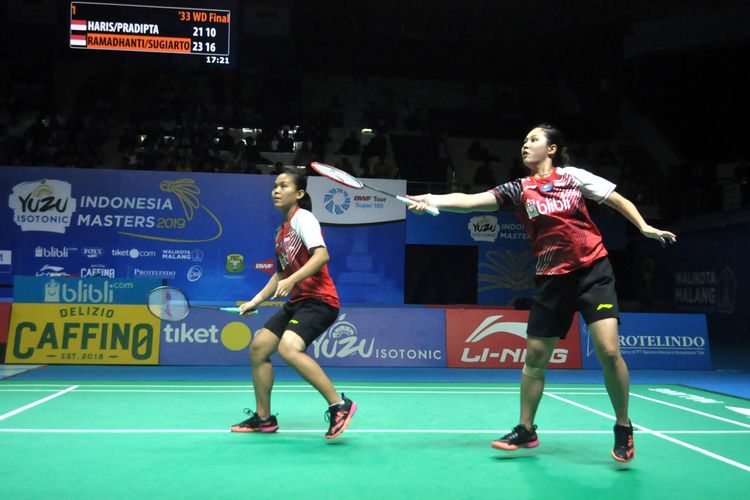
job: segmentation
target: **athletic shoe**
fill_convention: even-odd
[[[343,403],[339,403],[338,405],[329,407],[325,414],[325,419],[330,423],[329,428],[325,435],[326,439],[332,439],[343,433],[348,426],[352,417],[355,413],[357,409],[357,404],[349,399],[342,393]]]
[[[535,424],[531,430],[519,424],[509,433],[498,439],[493,441],[490,445],[494,448],[507,451],[513,451],[522,448],[533,448],[539,445],[539,441],[536,432],[537,427]]]
[[[614,447],[611,453],[613,459],[619,462],[629,462],[634,458],[635,454],[632,423],[628,426],[614,425],[615,442]]]
[[[272,415],[266,418],[262,418],[255,412],[249,409],[245,409],[244,412],[252,416],[244,421],[231,427],[230,430],[233,432],[258,432],[269,433],[276,432],[279,427],[277,421],[276,416]]]

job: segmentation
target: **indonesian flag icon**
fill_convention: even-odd
[[[73,47],[75,46],[86,47],[87,43],[86,42],[86,36],[84,35],[75,35],[71,34],[70,37],[70,46]]]
[[[86,31],[87,27],[87,21],[85,20],[71,20],[71,31]]]

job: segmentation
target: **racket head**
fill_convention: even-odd
[[[311,167],[320,174],[334,181],[355,189],[362,189],[365,185],[352,175],[339,169],[323,163],[317,162],[312,162]]]
[[[189,301],[183,292],[177,288],[169,286],[161,286],[150,291],[147,297],[147,305],[150,312],[155,316],[163,320],[170,321],[181,321],[188,315],[190,308]]]

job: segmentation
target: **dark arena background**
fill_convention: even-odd
[[[532,1],[156,0],[101,1],[10,0],[0,4],[0,451],[2,498],[320,498],[338,493],[359,498],[496,498],[500,491],[522,498],[689,498],[713,496],[720,476],[724,498],[745,498],[750,471],[750,376],[750,170],[747,147],[748,90],[743,73],[750,57],[750,6],[744,1]],[[521,219],[513,211],[418,216],[380,191],[351,189],[314,173],[311,162],[325,162],[359,177],[378,190],[404,195],[482,192],[528,174],[520,155],[524,135],[541,122],[563,130],[573,165],[612,181],[651,225],[676,233],[677,243],[662,248],[607,205],[586,201],[614,267],[620,312],[620,351],[631,372],[630,409],[638,458],[624,465],[610,459],[613,416],[590,331],[579,316],[552,354],[537,419],[540,447],[504,453],[487,446],[515,426],[536,260]],[[321,396],[275,354],[273,411],[282,426],[274,435],[247,435],[227,432],[255,404],[248,351],[255,334],[284,302],[263,302],[256,316],[237,316],[209,308],[238,305],[254,296],[275,272],[274,231],[284,221],[269,197],[276,175],[287,166],[309,175],[308,190],[330,254],[329,268],[343,305],[335,322],[306,351],[360,408],[344,435],[327,441]],[[197,307],[179,322],[155,317],[146,306],[149,291],[164,284],[180,288]]]

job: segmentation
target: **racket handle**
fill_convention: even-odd
[[[441,213],[439,211],[436,207],[430,206],[428,206],[426,210],[427,213],[433,216],[437,216]],[[397,199],[407,205],[409,205],[415,203],[415,200],[402,196],[396,196]]]
[[[220,309],[221,311],[236,314],[240,314],[242,310],[238,307],[221,307]],[[251,311],[249,314],[252,315],[256,315],[258,314],[258,310],[256,309]]]

